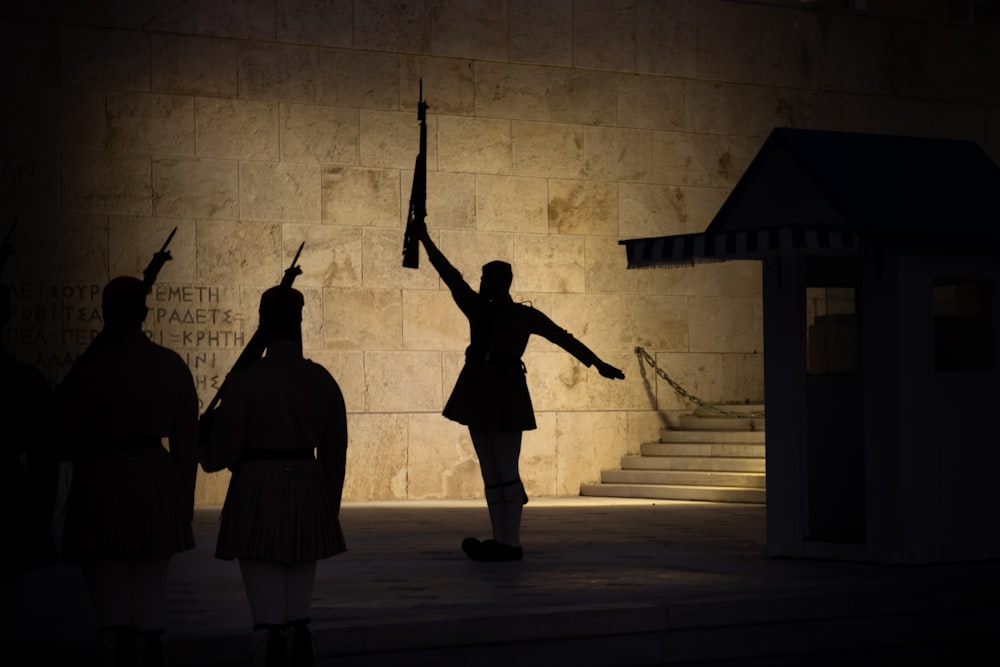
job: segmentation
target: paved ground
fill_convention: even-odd
[[[853,660],[920,665],[993,664],[975,657],[1000,627],[1000,561],[897,567],[872,564],[764,558],[765,511],[762,506],[584,498],[534,499],[526,506],[523,524],[524,561],[508,563],[481,563],[467,560],[458,546],[465,535],[484,537],[488,522],[483,501],[347,503],[341,516],[350,551],[319,564],[313,618],[320,664],[354,666],[413,665],[497,667],[504,665],[638,666],[643,665],[841,665]],[[168,585],[167,655],[173,665],[249,665],[251,623],[236,564],[213,559],[217,509],[201,509],[196,516],[197,549],[174,558]],[[29,584],[31,601],[25,617],[25,646],[37,664],[91,664],[96,630],[77,569],[61,566],[32,575]]]

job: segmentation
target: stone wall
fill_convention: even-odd
[[[634,348],[642,345],[691,393],[709,402],[763,400],[760,265],[738,262],[668,270],[626,271],[621,239],[704,230],[774,125],[969,138],[1000,156],[1000,42],[997,31],[941,21],[930,23],[782,3],[676,0],[445,0],[389,1],[247,0],[68,3],[9,2],[0,13],[5,65],[0,191],[5,225],[16,215],[16,253],[4,272],[17,297],[6,344],[57,381],[100,327],[99,288],[115,274],[138,274],[174,227],[171,255],[149,300],[148,334],[186,357],[206,404],[254,331],[259,292],[279,281],[300,243],[306,355],[328,367],[343,387],[349,412],[350,448],[345,499],[466,498],[482,494],[468,433],[440,416],[468,342],[465,322],[424,257],[419,270],[401,268],[400,253],[418,139],[416,108],[420,80],[428,105],[428,225],[443,251],[474,285],[482,263],[501,258],[514,264],[514,297],[534,304],[627,374],[624,382],[609,382],[545,340],[532,340],[525,358],[540,428],[524,436],[523,477],[531,495],[571,495],[692,406],[636,359]],[[201,474],[197,502],[219,504],[227,477]]]

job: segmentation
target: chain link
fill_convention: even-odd
[[[634,351],[640,360],[640,364],[644,360],[655,370],[656,374],[666,382],[679,394],[693,403],[699,406],[729,417],[745,418],[758,417],[763,418],[766,414],[761,410],[743,412],[729,411],[706,402],[690,393],[674,380],[667,375],[666,372],[659,368],[655,361],[641,346],[637,346]]]

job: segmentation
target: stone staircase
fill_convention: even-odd
[[[763,417],[721,415],[712,409],[700,408],[690,415],[681,416],[677,428],[661,429],[659,442],[642,443],[639,456],[623,456],[620,469],[602,471],[600,483],[581,484],[581,496],[589,496],[764,504],[766,496],[765,479],[765,438]],[[728,413],[750,414],[763,411],[762,404],[718,405]]]

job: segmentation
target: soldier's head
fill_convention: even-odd
[[[146,305],[146,296],[141,279],[130,276],[119,276],[108,282],[102,293],[102,308],[105,326],[113,328],[125,328],[138,327],[145,319],[148,312]]]
[[[496,260],[483,265],[479,293],[486,298],[491,299],[502,297],[508,294],[512,283],[512,268],[510,264],[501,260]]]
[[[301,343],[301,323],[304,298],[301,292],[292,288],[283,288],[278,285],[265,291],[261,297],[259,311],[260,325],[267,338],[267,342],[272,342],[278,340],[291,340]]]

